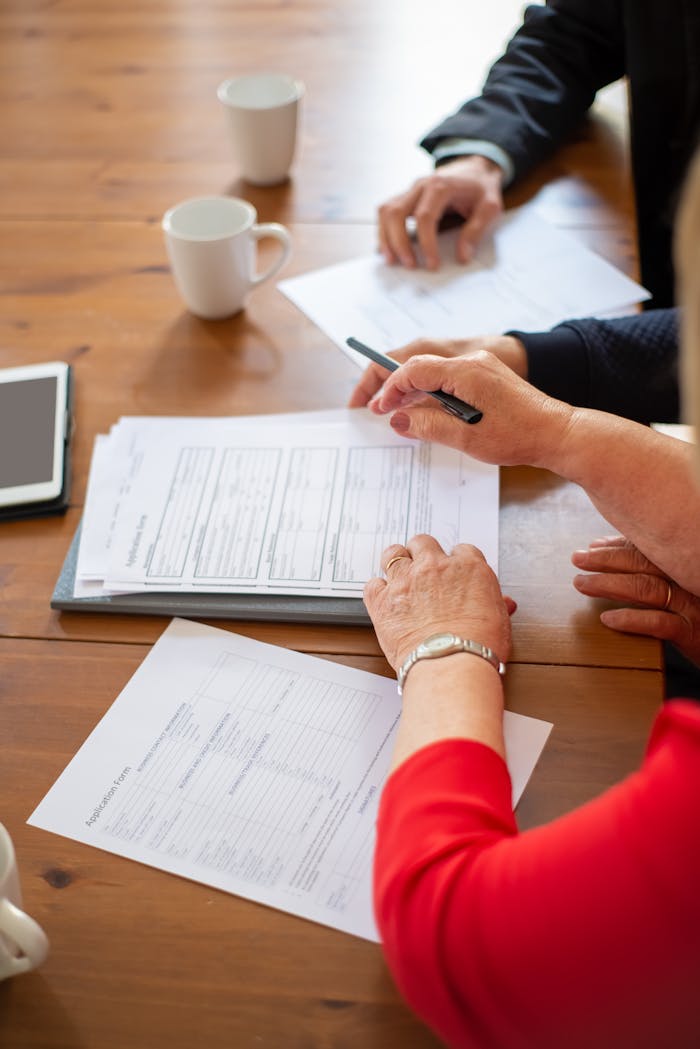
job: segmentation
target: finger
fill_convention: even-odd
[[[376,576],[369,579],[365,584],[363,591],[363,600],[371,618],[383,592],[387,589],[387,583],[385,579]]]
[[[608,535],[591,540],[589,544],[589,548],[605,546],[629,546],[633,545],[622,535]]]
[[[503,599],[508,615],[512,616],[517,609],[517,604],[514,599],[507,595],[503,595]]]
[[[419,182],[405,194],[391,200],[379,208],[379,247],[388,263],[399,261],[408,268],[415,268],[416,258],[406,224],[407,218],[412,215],[423,191],[423,185]]]
[[[609,544],[576,551],[571,555],[571,561],[578,568],[593,572],[604,572],[661,574],[654,564],[650,561],[632,544],[626,542],[620,545]]]
[[[417,220],[416,229],[417,239],[424,259],[426,268],[432,271],[438,270],[441,262],[438,245],[438,220],[422,216]]]
[[[643,573],[626,574],[602,573],[576,576],[573,581],[575,587],[580,593],[593,597],[625,602],[662,609],[666,606],[669,593],[669,584],[665,577]]]
[[[390,416],[390,424],[393,430],[401,436],[428,442],[446,445],[463,451],[464,435],[464,424],[459,420],[436,405],[421,403],[406,410],[400,409]]]
[[[440,219],[449,205],[449,191],[447,185],[442,183],[433,183],[426,186],[415,209],[416,229],[417,240],[423,255],[427,269],[435,270],[439,268],[440,262],[438,243],[438,227]]]
[[[394,543],[387,546],[383,551],[381,557],[381,564],[384,566],[393,558],[397,556],[410,556],[407,546],[404,544],[398,543]]]
[[[384,385],[378,404],[379,413],[384,414],[416,399],[416,395],[422,395],[440,390],[467,399],[455,387],[455,378],[461,378],[465,381],[473,367],[477,366],[479,355],[475,354],[469,357],[448,357],[432,354],[412,355],[400,368],[391,374]]]
[[[390,373],[387,369],[372,363],[364,372],[359,382],[354,389],[348,402],[348,407],[353,408],[364,407],[381,388],[384,382]]]
[[[432,354],[449,356],[448,342],[437,343],[433,340],[419,338],[399,349],[391,351],[389,355],[400,364],[404,363],[412,357],[421,354]],[[377,370],[377,375],[380,380],[375,391],[366,403],[375,411],[375,400],[380,394],[387,379],[392,373],[378,365],[373,365]],[[350,407],[360,406],[351,403]]]
[[[498,202],[489,197],[482,197],[474,208],[458,237],[457,246],[457,257],[460,262],[467,263],[472,259],[476,248],[483,238],[487,230],[500,215],[502,209]]]
[[[473,562],[477,561],[485,565],[486,560],[482,551],[477,547],[472,544],[464,543],[459,543],[454,546],[452,554],[462,560]]]
[[[681,617],[672,613],[659,610],[624,608],[607,610],[600,615],[601,623],[608,627],[624,633],[642,634],[662,640],[669,641],[681,646],[690,640],[690,631],[687,622]]]
[[[433,536],[425,534],[419,534],[410,538],[407,544],[408,550],[413,560],[417,561],[446,555],[442,546]]]

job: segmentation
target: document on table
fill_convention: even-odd
[[[658,432],[663,434],[688,443],[695,443],[695,427],[687,424],[652,423],[651,427]]]
[[[364,369],[368,362],[344,343],[349,334],[386,353],[420,337],[457,338],[501,333],[511,329],[544,330],[566,319],[608,313],[647,299],[650,294],[572,236],[544,222],[529,206],[509,211],[477,250],[474,260],[467,267],[454,262],[456,231],[441,235],[441,269],[435,272],[387,265],[379,255],[360,258],[281,281],[277,286],[353,360]]]
[[[403,439],[368,411],[342,411],[236,419],[125,419],[95,445],[78,558],[75,597],[100,592],[216,592],[360,597],[366,580],[379,572],[383,548],[422,532],[433,534],[449,552],[459,542],[475,543],[497,572],[498,542],[498,470],[446,447]]]
[[[400,709],[395,681],[185,620],[173,620],[132,678],[28,820],[31,825],[371,940],[378,939],[371,904],[371,871],[378,800],[389,765]],[[547,739],[551,724],[506,712],[505,734],[514,805],[521,795]]]

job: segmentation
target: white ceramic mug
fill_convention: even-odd
[[[292,164],[295,150],[299,110],[304,91],[303,82],[285,74],[262,73],[227,79],[219,85],[217,95],[225,110],[236,161],[244,178],[250,183],[263,186],[278,184],[286,179]]]
[[[197,316],[207,319],[220,319],[233,315],[245,307],[249,291],[278,272],[291,253],[290,231],[276,223],[256,224],[257,212],[250,203],[237,198],[213,196],[189,199],[168,210],[161,221],[175,283],[188,309]],[[266,237],[274,238],[280,242],[280,255],[263,273],[256,272],[257,241]]]
[[[23,911],[18,873],[13,845],[9,834],[4,826],[0,823],[0,980],[25,972],[40,965],[48,954],[49,942],[44,932],[37,922]]]

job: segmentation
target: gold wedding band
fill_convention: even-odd
[[[662,610],[666,611],[669,610],[673,594],[672,585],[667,579],[667,586],[668,590],[666,599]]]
[[[391,558],[384,569],[385,577],[392,565],[398,561],[407,557],[407,555],[396,555]]]

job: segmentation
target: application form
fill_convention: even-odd
[[[434,535],[448,552],[460,541],[478,545],[496,572],[498,553],[498,470],[446,447],[403,439],[368,411],[342,411],[322,422],[289,424],[285,417],[258,417],[257,424],[235,419],[144,420],[142,428],[129,424],[114,442],[112,456],[98,443],[96,477],[91,473],[78,575],[85,581],[101,579],[106,592],[175,591],[360,596],[366,579],[380,572],[382,550],[421,532]],[[101,463],[114,495],[110,510],[109,501],[92,499],[93,491],[104,491],[108,486],[99,482]],[[95,524],[94,508],[99,502],[103,518]]]
[[[31,825],[371,940],[378,939],[372,911],[371,873],[378,802],[389,765],[401,707],[394,680],[260,642],[202,624],[174,619],[132,678],[28,820]],[[515,803],[519,799],[552,727],[546,722],[506,712],[506,747]]]

